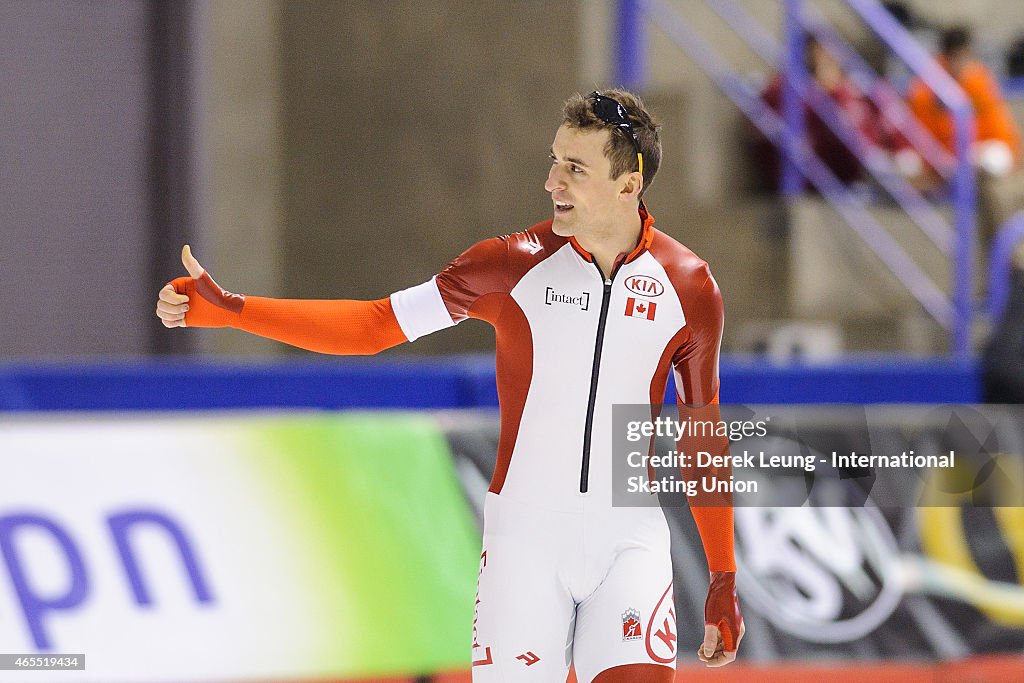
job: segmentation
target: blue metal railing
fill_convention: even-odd
[[[810,148],[805,137],[793,136],[786,122],[740,79],[703,38],[695,31],[664,0],[643,0],[641,4],[664,32],[695,61],[745,114],[764,136],[781,149],[786,149],[799,171],[832,205],[901,283],[932,317],[947,328],[951,326],[952,310],[949,301],[867,209],[862,199],[848,190]]]
[[[643,14],[638,3],[631,0],[619,1],[617,7],[615,49],[616,53],[615,68],[615,83],[632,90],[640,90],[645,86],[646,68],[646,44],[644,30]]]
[[[1007,98],[1015,99],[1024,97],[1024,76],[1008,76],[1001,79],[1001,89]]]
[[[1011,282],[1011,273],[1013,254],[1016,246],[1024,240],[1024,211],[1020,211],[1009,219],[998,231],[994,240],[989,261],[988,308],[989,318],[994,324],[1001,318],[1007,304]]]
[[[781,111],[785,122],[785,142],[781,149],[783,153],[782,182],[782,194],[788,198],[792,198],[802,191],[803,182],[794,153],[799,143],[806,139],[806,115],[802,100],[802,89],[807,80],[808,74],[804,60],[803,39],[803,30],[797,18],[800,0],[785,0],[784,25],[783,29],[785,42],[791,46],[799,46],[799,49],[790,49],[785,52],[784,71],[787,76],[783,82]],[[776,59],[773,64],[783,63]]]
[[[796,61],[801,75],[794,79],[796,95],[814,111],[849,149],[864,161],[864,167],[874,180],[885,189],[931,241],[945,254],[949,254],[952,247],[952,230],[933,205],[906,181],[875,161],[871,143],[857,127],[853,126],[830,97],[825,97],[812,85],[802,61]],[[770,33],[734,0],[706,0],[706,4],[717,14],[764,59],[771,63],[778,63],[780,48]],[[843,63],[852,59],[849,53],[856,54],[848,45],[825,25],[794,15],[793,28],[801,45],[799,54],[789,47],[789,66],[802,52],[802,39],[798,31],[807,30]],[[912,118],[908,109],[904,106],[906,116],[901,120],[902,128],[931,145],[929,159],[952,168],[952,159],[932,136]],[[862,78],[858,79],[861,89],[874,99],[881,111],[885,105],[894,108],[870,81],[866,83],[861,70]],[[800,129],[804,126],[801,121],[789,127]],[[876,83],[882,80],[872,74]]]
[[[822,15],[811,4],[804,4],[804,27],[818,39],[839,61],[844,70],[879,109],[883,114],[911,144],[924,160],[946,179],[951,177],[956,167],[956,159],[917,119],[894,86],[886,78],[880,78],[861,56],[833,30]]]
[[[805,178],[826,198],[927,311],[951,333],[951,350],[960,357],[970,354],[969,339],[973,314],[974,178],[967,151],[973,136],[973,116],[969,103],[957,84],[875,0],[849,0],[849,5],[936,94],[953,113],[956,124],[957,154],[955,160],[914,118],[904,104],[858,56],[811,11],[806,0],[785,0],[785,73],[781,121],[741,84],[733,72],[664,0],[619,0],[620,30],[641,26],[646,14],[701,66],[767,137],[783,151],[783,193],[796,194]],[[817,94],[804,67],[804,40],[807,30],[816,36],[856,79],[866,93],[928,162],[951,183],[955,232],[929,201],[902,179],[880,169],[866,153],[870,146],[861,133],[847,122],[833,102]],[[862,161],[865,168],[944,254],[952,255],[953,295],[948,299],[828,168],[808,148],[804,133],[805,102]],[[779,64],[780,50],[772,37],[733,0],[706,0],[706,5],[729,24],[764,60]],[[619,60],[629,60],[639,52],[637,41],[619,36]],[[629,73],[632,80],[622,82],[631,88],[644,82],[643,69],[619,65],[617,74]]]
[[[967,97],[959,85],[876,0],[848,0],[849,4],[894,53],[915,72],[951,112],[954,120],[956,168],[951,183],[956,239],[954,254],[953,298],[954,318],[952,348],[957,355],[967,355],[970,351],[970,328],[973,316],[973,263],[975,244],[975,219],[976,197],[975,179],[970,160],[970,147],[975,135],[973,110]]]

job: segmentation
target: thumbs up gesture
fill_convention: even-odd
[[[184,245],[181,254],[182,263],[189,276],[177,278],[166,285],[159,291],[156,310],[156,314],[165,327],[220,327],[231,326],[237,319],[244,305],[246,297],[228,292],[220,287],[205,270],[191,252],[189,245]]]

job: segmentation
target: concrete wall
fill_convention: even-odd
[[[526,227],[551,213],[542,185],[560,104],[578,85],[578,4],[570,0],[502,5],[466,1],[439,3],[224,1],[195,3],[198,30],[172,59],[198,60],[202,78],[181,72],[170,99],[189,108],[172,126],[190,120],[196,127],[181,143],[160,138],[165,159],[153,159],[155,93],[152,5],[114,2],[0,2],[0,116],[5,128],[0,140],[0,277],[12,295],[0,302],[0,358],[138,354],[158,348],[175,353],[197,348],[231,354],[279,353],[281,346],[230,331],[163,331],[152,315],[156,283],[181,274],[178,265],[162,261],[187,238],[218,280],[237,291],[270,295],[371,298],[426,280],[464,248],[481,238]],[[489,327],[471,322],[458,332],[406,349],[421,352],[488,348]],[[157,236],[158,210],[175,207],[171,194],[184,188],[197,203],[193,222]],[[166,177],[163,171],[195,157],[194,175]]]
[[[272,296],[284,295],[284,205],[282,95],[283,74],[281,32],[282,5],[275,0],[219,0],[204,3],[201,18],[200,60],[204,67],[201,99],[205,179],[202,197],[208,228],[193,247],[194,253],[220,282],[236,291]],[[202,351],[235,355],[265,355],[279,352],[280,344],[235,330],[189,331],[184,334],[199,337]],[[179,329],[169,333],[178,337]]]
[[[561,100],[573,89],[587,90],[611,83],[613,0],[515,3],[500,10],[475,3],[277,3],[266,1],[259,11],[216,22],[220,82],[249,89],[233,99],[216,86],[222,106],[237,110],[230,118],[216,117],[224,155],[247,141],[249,174],[217,164],[224,177],[245,180],[234,188],[233,215],[223,200],[211,239],[232,275],[221,279],[240,290],[300,297],[377,297],[428,278],[457,251],[483,237],[524,227],[547,215],[546,197],[540,186],[546,166],[544,158]],[[659,29],[650,26],[648,101],[665,124],[666,160],[649,198],[661,227],[711,260],[731,297],[726,343],[744,321],[788,315],[784,265],[790,258],[778,237],[785,212],[761,199],[746,199],[750,170],[742,142],[743,115]],[[756,88],[774,69],[748,48],[699,0],[674,0],[681,12]],[[455,331],[440,333],[400,352],[440,352],[490,348],[490,329],[472,320]],[[869,32],[841,0],[818,0],[811,4],[851,39],[868,44]],[[209,349],[239,353],[263,353],[283,350],[240,334],[218,331]],[[779,0],[748,0],[743,6],[779,37],[782,18]],[[741,285],[753,271],[779,295],[768,298]],[[260,29],[235,30],[258,15]],[[737,239],[751,248],[736,252]],[[224,67],[231,60],[242,74]]]
[[[946,3],[927,0],[905,0],[906,4],[920,17],[930,22],[941,25],[947,25],[955,23],[965,23],[974,29],[976,40],[1002,49],[1024,33],[1024,3],[1013,0],[962,0]]]
[[[377,298],[428,279],[460,251],[483,238],[522,229],[550,215],[550,203],[543,186],[549,164],[547,154],[558,122],[561,103],[577,84],[578,4],[570,1],[493,4],[465,0],[429,3],[410,1],[382,3],[288,2],[282,6],[281,34],[283,63],[284,293],[296,297]],[[490,348],[493,335],[488,325],[471,320],[458,328],[429,337],[402,351],[439,352]]]
[[[149,3],[108,0],[88,2],[0,2],[0,224],[0,282],[19,295],[0,300],[0,358],[147,353],[155,349],[246,354],[280,353],[281,346],[231,331],[163,331],[152,317],[154,284],[180,273],[163,261],[185,236],[193,240],[197,255],[226,286],[242,292],[294,297],[377,297],[427,279],[457,252],[481,238],[522,228],[550,214],[543,182],[547,152],[564,96],[609,84],[613,0],[526,0],[514,3],[446,2],[325,2],[266,0],[195,0],[199,20],[193,50],[200,67],[199,89],[182,88],[176,103],[191,107],[178,122],[197,126],[183,153],[196,160],[194,175],[173,178],[196,203],[193,220],[164,233],[154,215],[152,140],[153,39]],[[774,227],[756,221],[773,213],[742,198],[748,182],[740,137],[741,115],[664,35],[652,27],[646,97],[665,123],[666,161],[649,197],[660,227],[740,275],[760,263],[758,247],[744,249],[750,258],[728,258],[738,238],[779,252],[778,245],[757,242]],[[1024,29],[1024,3],[982,0],[943,4],[914,0],[913,7],[933,21],[972,20],[984,40],[1001,45]],[[731,63],[757,84],[772,68],[742,46],[700,0],[674,0],[694,27],[725,49]],[[435,352],[490,348],[490,328],[473,321],[402,351]],[[839,0],[813,2],[852,36],[864,29]],[[780,0],[745,0],[743,4],[770,26],[779,26]],[[730,299],[732,311],[780,315],[739,291]],[[163,163],[176,164],[173,141]],[[722,282],[736,290],[740,276]]]
[[[151,289],[147,283],[150,245],[147,193],[147,28],[145,6],[138,2],[71,3],[26,1],[0,3],[0,277],[0,359],[19,357],[58,357],[146,352],[148,344]]]

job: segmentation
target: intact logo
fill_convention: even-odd
[[[642,638],[642,630],[640,620],[640,614],[638,610],[630,608],[622,615],[623,625],[623,641],[638,640]]]
[[[568,304],[574,306],[579,306],[581,310],[587,311],[589,307],[590,292],[583,292],[578,295],[573,295],[557,292],[551,287],[546,287],[545,298],[545,304],[550,305],[555,303]]]
[[[625,281],[625,285],[629,291],[640,296],[651,298],[659,296],[663,293],[665,288],[659,280],[650,276],[642,275],[629,276]]]
[[[624,314],[627,317],[633,317],[644,318],[651,321],[655,320],[657,305],[656,303],[643,300],[632,297],[628,297]]]

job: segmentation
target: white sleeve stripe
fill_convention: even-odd
[[[419,285],[393,293],[390,298],[399,325],[409,341],[413,341],[418,338],[439,330],[455,325],[442,299],[435,277]]]

